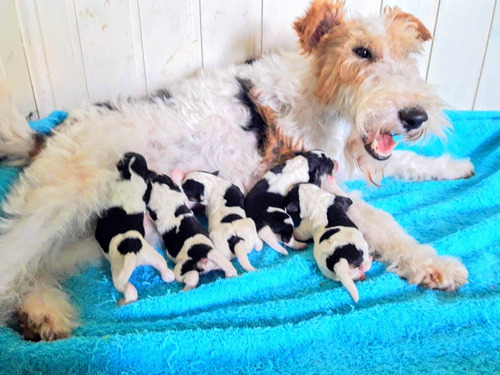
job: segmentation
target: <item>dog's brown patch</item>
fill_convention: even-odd
[[[29,153],[29,157],[32,161],[44,148],[46,144],[46,137],[38,133],[33,134],[34,142],[34,143],[32,148]]]
[[[253,103],[256,110],[265,122],[267,126],[265,130],[265,137],[263,145],[259,151],[262,157],[261,164],[266,166],[266,170],[274,166],[282,163],[297,155],[294,153],[304,151],[304,146],[302,140],[295,140],[285,134],[277,119],[277,114],[271,107],[261,104],[258,99],[259,95],[259,90],[254,87],[249,91],[249,96]]]

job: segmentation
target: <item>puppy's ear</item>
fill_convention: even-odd
[[[219,171],[215,171],[211,173],[213,175],[217,177],[219,176]]]
[[[346,212],[352,204],[353,203],[351,199],[347,197],[341,196],[336,196],[335,199],[334,204],[343,211]]]
[[[204,185],[192,179],[187,178],[182,185],[183,190],[189,201],[194,202],[202,202],[204,199]]]
[[[314,0],[304,17],[298,19],[294,24],[294,28],[299,37],[299,45],[305,53],[311,53],[317,50],[322,38],[327,34],[331,33],[336,27],[344,23],[344,2],[337,0]]]
[[[289,213],[294,214],[298,214],[300,213],[300,209],[299,192],[300,185],[295,185],[289,192],[286,197],[286,211]]]
[[[432,36],[430,32],[423,24],[419,19],[408,13],[401,11],[399,7],[385,7],[384,12],[388,18],[392,18],[392,28],[394,29],[394,33],[401,37],[407,35],[412,38],[422,42],[432,39]]]

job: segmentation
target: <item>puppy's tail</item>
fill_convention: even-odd
[[[4,165],[15,166],[26,165],[29,161],[30,152],[34,149],[36,142],[35,131],[30,128],[26,120],[18,111],[11,94],[4,82],[0,82],[0,160]]]
[[[342,258],[334,265],[334,271],[339,278],[343,286],[347,289],[355,303],[359,301],[359,294],[354,282],[351,277],[349,273],[349,266],[347,260]]]
[[[288,254],[287,250],[280,245],[277,239],[275,234],[272,231],[270,227],[266,225],[258,231],[258,234],[261,239],[273,249],[278,252],[284,255],[288,255]]]

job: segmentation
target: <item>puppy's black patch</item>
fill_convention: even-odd
[[[328,222],[327,227],[332,227],[341,226],[357,228],[353,222],[349,219],[345,211],[341,209],[334,203],[328,207],[327,212],[327,216]]]
[[[127,180],[131,180],[131,174],[130,169],[135,173],[141,177],[146,180],[149,172],[146,160],[142,155],[132,152],[127,152],[122,158],[116,165],[122,179]]]
[[[242,216],[241,216],[237,214],[228,214],[230,215],[226,215],[221,221],[221,223],[232,223],[234,221],[242,219]]]
[[[148,207],[146,208],[149,215],[151,219],[151,220],[155,221],[157,220],[157,216],[156,212]]]
[[[189,259],[185,262],[184,262],[181,268],[180,274],[183,275],[188,272],[194,270],[195,270],[198,272],[202,272],[202,268],[201,270],[197,265],[198,261],[197,260]]]
[[[337,248],[333,254],[326,258],[326,263],[327,267],[330,271],[334,272],[334,267],[342,257],[343,258],[346,259],[349,264],[355,267],[359,267],[363,260],[363,252],[355,247],[353,244],[348,244],[341,247]]]
[[[235,252],[235,247],[239,242],[243,240],[244,239],[238,236],[231,236],[227,241],[231,252],[234,254]]]
[[[211,246],[203,244],[197,244],[193,246],[187,251],[187,255],[191,258],[196,261],[198,261],[207,257],[208,253],[213,249]]]
[[[309,169],[309,182],[314,184],[320,187],[320,177],[321,177],[327,174],[331,175],[333,173],[334,165],[333,161],[330,158],[323,154],[318,155],[316,152],[307,152],[302,154],[308,161]]]
[[[238,99],[245,107],[247,107],[250,113],[250,117],[248,123],[243,126],[244,131],[250,131],[254,132],[257,139],[257,146],[258,150],[261,154],[264,154],[268,135],[267,136],[268,126],[264,120],[257,109],[255,104],[250,96],[250,90],[252,89],[253,85],[251,81],[246,79],[236,78],[240,88]]]
[[[226,200],[226,204],[224,204],[228,207],[237,207],[244,208],[244,197],[240,189],[236,186],[232,185],[226,191],[223,198]]]
[[[272,172],[276,174],[280,174],[282,173],[285,166],[285,163],[281,164],[280,164],[272,168],[271,169]]]
[[[113,237],[119,234],[132,230],[139,232],[143,237],[145,233],[143,225],[144,213],[134,214],[127,214],[121,207],[114,207],[105,211],[98,220],[95,232],[95,237],[103,250],[107,253],[109,246],[109,244]]]
[[[177,217],[181,215],[188,214],[192,212],[186,205],[180,205],[176,210],[174,214],[175,217]]]
[[[161,175],[157,175],[152,181],[153,183],[157,183],[167,185],[170,189],[174,191],[179,192],[181,191],[179,187],[173,182],[171,178],[166,175],[162,174]]]
[[[322,241],[328,240],[331,236],[340,231],[340,229],[336,228],[333,228],[326,230],[321,237],[319,241],[319,243],[324,242]]]
[[[118,251],[123,255],[125,255],[129,253],[135,253],[139,252],[142,247],[142,242],[137,238],[127,238],[122,241],[118,247]]]
[[[208,237],[208,233],[206,230],[198,221],[194,216],[184,216],[181,223],[178,227],[174,227],[168,231],[162,234],[162,238],[167,246],[167,250],[170,255],[174,258],[176,258],[183,246],[186,240],[198,234],[204,235]]]
[[[191,179],[187,179],[182,185],[183,190],[186,195],[190,201],[199,202],[203,201],[202,200],[202,196],[204,195],[204,185],[201,183],[195,180]]]

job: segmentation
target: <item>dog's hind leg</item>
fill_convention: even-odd
[[[287,250],[280,245],[275,235],[269,226],[265,226],[259,230],[258,233],[259,236],[262,240],[264,242],[276,251],[284,255],[288,255],[288,254]]]
[[[353,194],[349,195],[353,202],[347,213],[350,219],[356,224],[368,243],[374,250],[381,260],[389,264],[388,269],[405,278],[411,283],[419,284],[430,288],[451,291],[455,290],[467,282],[468,272],[458,259],[450,257],[439,256],[432,247],[418,243],[404,231],[390,214],[371,206]]]
[[[224,271],[226,277],[228,278],[237,276],[237,271],[234,267],[232,263],[220,252],[216,249],[211,249],[207,254],[207,258],[217,264],[217,265],[220,269]]]
[[[76,325],[76,320],[77,314],[71,305],[68,297],[61,289],[58,283],[47,275],[42,276],[38,274],[33,281],[31,289],[24,297],[23,301],[18,313],[18,318],[24,338],[31,341],[38,341],[42,340],[49,341],[65,338],[70,336],[72,330]]]
[[[243,240],[237,243],[234,248],[235,254],[241,266],[247,271],[256,271],[256,270],[252,265],[249,260],[248,257],[249,250],[251,251],[252,247],[247,241]]]

